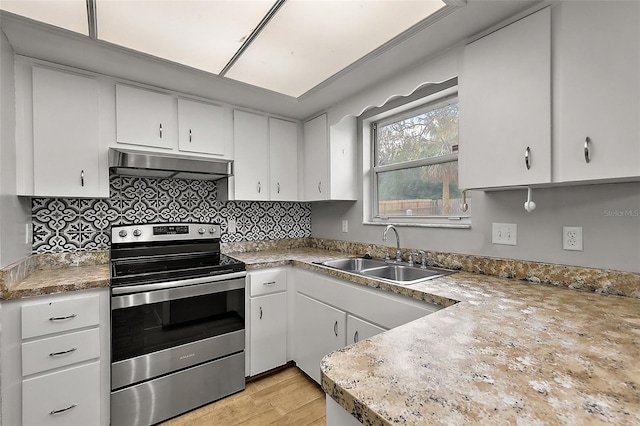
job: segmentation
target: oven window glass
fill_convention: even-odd
[[[118,309],[112,310],[112,363],[184,344],[244,329],[245,325],[245,289],[238,289],[224,292]]]

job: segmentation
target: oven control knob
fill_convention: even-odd
[[[127,236],[127,234],[128,234],[126,230],[120,230],[118,235],[123,238]]]
[[[209,233],[211,234],[215,234],[216,231],[215,228],[214,229],[213,227],[209,229]]]
[[[200,235],[204,235],[205,234],[205,230],[204,228],[200,228],[199,227],[198,232]]]
[[[133,231],[133,235],[136,237],[139,237],[142,233],[140,229],[136,229]]]

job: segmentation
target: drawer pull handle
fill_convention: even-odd
[[[161,122],[159,125],[159,136],[161,140],[163,136],[163,127]]]
[[[74,408],[79,404],[72,404],[72,405],[63,409],[55,410],[50,411],[49,415],[54,415],[65,412]]]
[[[337,327],[338,325],[338,321],[335,321],[334,328],[334,332],[337,337],[338,335]]]
[[[270,281],[268,282],[264,282],[263,285],[268,286],[272,286],[276,284],[276,281]]]
[[[354,343],[357,343],[359,341],[358,332],[357,330],[354,334]]]
[[[525,151],[525,164],[528,171],[531,167],[530,152],[530,147],[527,147]]]
[[[260,317],[258,318],[262,319],[263,315],[262,307],[260,307]]]
[[[72,314],[67,316],[61,317],[50,317],[49,320],[52,321],[60,321],[74,318],[78,315],[74,314]]]
[[[53,357],[67,354],[75,351],[79,348],[72,348],[70,349],[65,351],[50,353],[49,356]]]

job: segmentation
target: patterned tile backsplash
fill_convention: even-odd
[[[238,242],[310,237],[311,231],[311,207],[309,203],[283,202],[216,201],[217,195],[216,183],[208,181],[130,177],[112,175],[110,179],[110,199],[33,198],[32,202],[33,240],[33,254],[102,250],[108,249],[110,245],[110,229],[112,225],[159,222],[195,222],[220,223],[222,228],[222,242]],[[236,232],[232,234],[226,233],[228,219],[236,219]]]

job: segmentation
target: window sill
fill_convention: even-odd
[[[455,229],[471,229],[471,223],[420,223],[398,222],[390,221],[381,222],[363,221],[362,225],[369,226],[382,226],[393,225],[397,227],[404,227],[427,228],[432,228]]]

